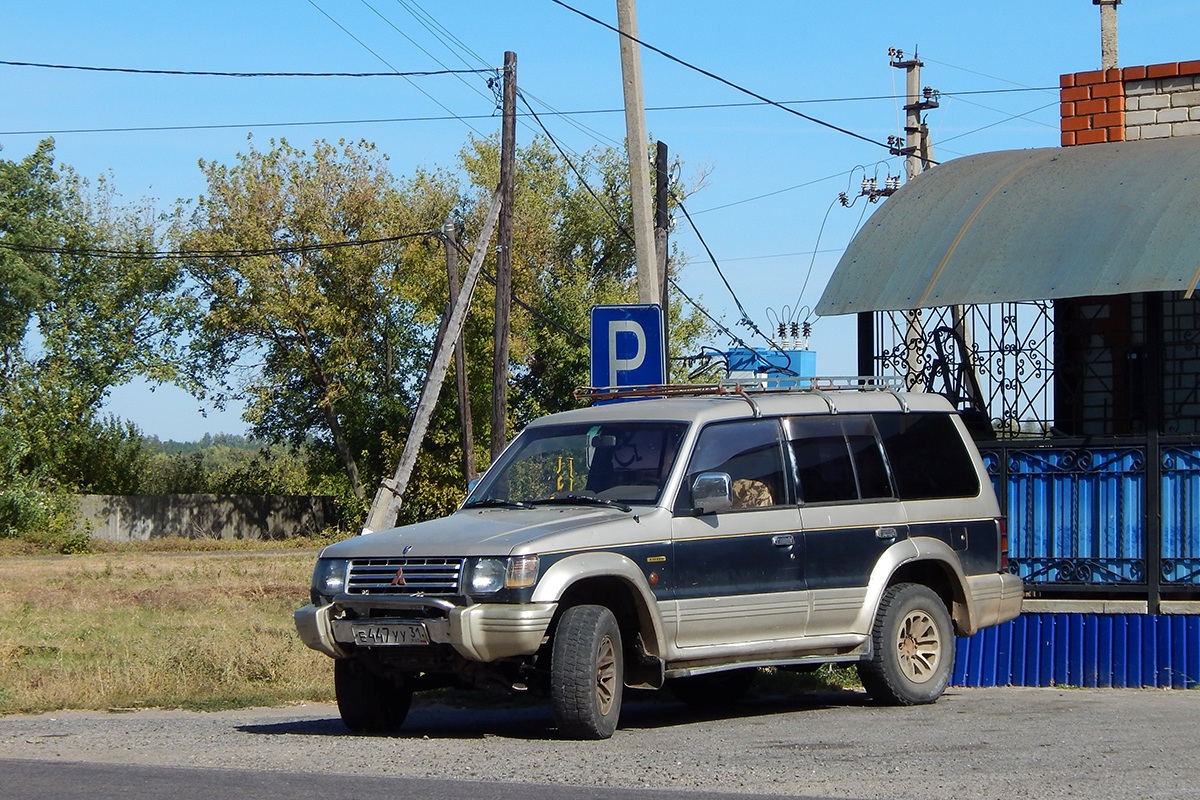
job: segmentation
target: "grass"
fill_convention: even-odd
[[[208,710],[333,699],[330,659],[305,647],[297,636],[290,616],[305,601],[315,550],[253,550],[163,553],[134,548],[111,552],[68,557],[34,556],[0,557],[0,714],[72,709],[112,709],[163,707]]]
[[[0,552],[0,715],[69,709],[120,710],[152,707],[214,710],[334,699],[331,660],[303,645],[295,632],[291,614],[307,601],[309,577],[317,550],[314,542],[240,542],[168,540],[117,545],[93,541],[91,554],[67,556],[53,555],[0,539]],[[764,691],[800,691],[858,685],[853,670],[826,667],[809,675],[767,670],[760,683]],[[461,702],[478,703],[474,693]]]

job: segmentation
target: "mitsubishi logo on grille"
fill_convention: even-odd
[[[396,576],[391,580],[391,585],[396,586],[402,586],[406,585],[406,583],[403,572],[403,568],[401,568],[396,571]]]

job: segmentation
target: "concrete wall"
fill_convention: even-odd
[[[330,497],[246,496],[192,494],[188,495],[126,496],[78,495],[78,531],[89,530],[93,537],[113,541],[147,540],[152,538],[169,537],[224,539],[285,539],[308,533],[315,533],[337,522],[336,510]]]

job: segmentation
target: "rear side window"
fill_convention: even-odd
[[[963,441],[949,414],[913,413],[876,414],[875,418],[901,499],[910,500],[976,496],[980,490],[976,469]]]
[[[798,417],[787,420],[787,434],[797,472],[799,496],[803,503],[828,503],[893,498],[893,492],[873,422],[869,416],[840,416],[834,417]]]

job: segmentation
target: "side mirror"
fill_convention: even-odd
[[[691,489],[693,507],[701,514],[715,513],[727,510],[732,507],[732,481],[729,474],[721,472],[706,472],[698,474],[693,481]]]

